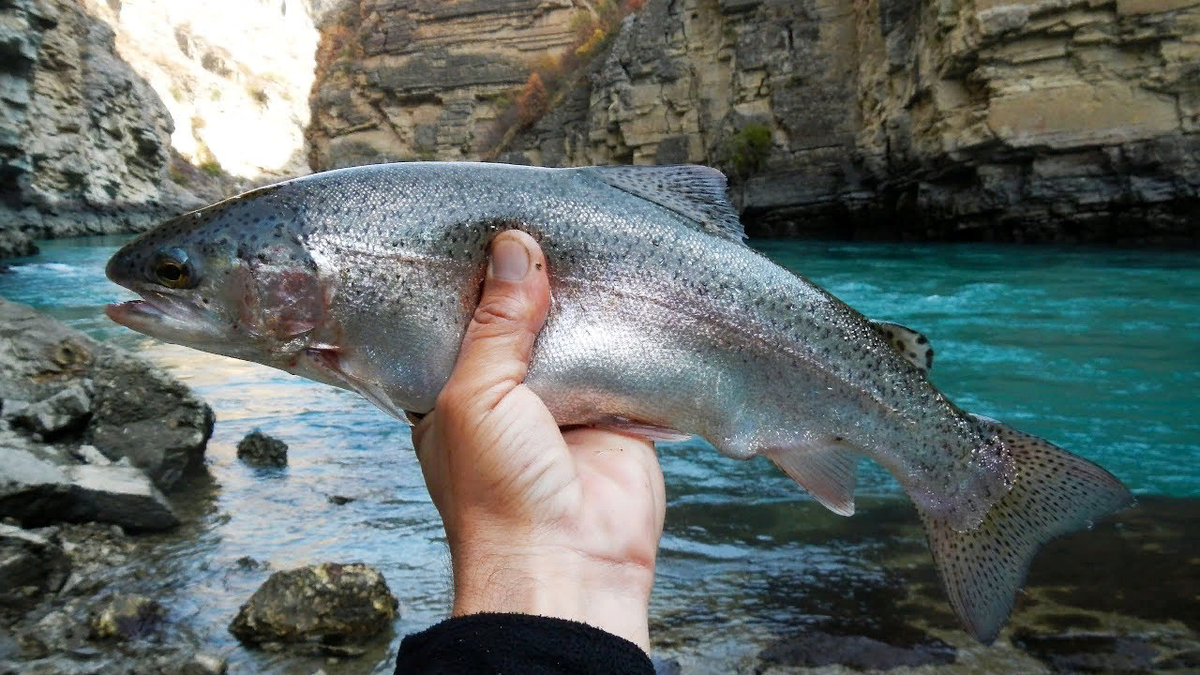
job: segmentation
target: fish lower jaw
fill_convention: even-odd
[[[110,304],[105,307],[105,314],[116,323],[137,329],[129,323],[136,323],[140,320],[162,320],[167,316],[164,312],[145,300],[132,300],[127,302]]]
[[[231,336],[226,331],[222,331],[199,317],[179,316],[180,312],[169,312],[148,300],[135,300],[126,302],[107,305],[104,313],[114,322],[138,332],[169,342],[191,346],[228,340]]]

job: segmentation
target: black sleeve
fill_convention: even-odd
[[[634,643],[586,624],[562,619],[527,615],[489,613],[450,618],[424,631],[406,636],[400,644],[395,675],[479,675],[519,673],[523,675],[653,675],[654,668],[648,656]]]

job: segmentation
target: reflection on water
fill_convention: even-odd
[[[103,264],[120,239],[48,242],[40,256],[16,263],[11,274],[0,275],[0,296],[39,307],[79,329],[137,351],[196,388],[217,412],[218,423],[207,454],[210,477],[176,499],[188,523],[177,532],[150,538],[153,559],[136,563],[168,572],[129,584],[152,584],[175,616],[249,671],[308,673],[331,664],[241,650],[224,629],[240,605],[273,570],[322,561],[365,562],[381,570],[402,604],[395,635],[421,628],[445,615],[450,605],[450,572],[442,531],[422,482],[406,428],[355,395],[259,366],[155,342],[106,321],[101,305],[133,297],[103,279]],[[805,274],[870,316],[905,323],[929,335],[938,353],[932,379],[960,405],[1047,437],[1104,464],[1141,495],[1200,496],[1200,424],[1195,395],[1200,379],[1200,256],[1184,254],[944,246],[859,245],[757,242],[761,251]],[[806,625],[830,626],[831,615],[876,616],[879,602],[899,602],[881,589],[896,587],[896,561],[907,556],[927,567],[928,556],[913,514],[894,499],[898,489],[887,474],[865,462],[860,482],[860,515],[847,520],[822,511],[766,461],[736,462],[722,458],[699,440],[661,446],[670,504],[653,606],[656,640],[668,654],[691,655],[692,672],[706,672],[700,662],[746,654],[753,644]],[[289,443],[289,467],[276,470],[251,469],[236,461],[236,442],[256,427]],[[338,673],[386,672],[394,635],[382,638],[367,657],[335,666]],[[329,501],[333,494],[353,499],[340,506]],[[944,614],[944,599],[930,603]]]

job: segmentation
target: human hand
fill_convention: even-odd
[[[532,348],[549,309],[549,287],[544,256],[534,239],[523,232],[511,231],[496,236],[481,299],[465,336],[455,369],[438,398],[434,410],[413,428],[413,441],[431,497],[443,519],[453,564],[456,616],[485,612],[523,613],[581,621],[630,640],[649,652],[648,603],[665,513],[665,487],[652,442],[592,427],[561,431],[543,401],[523,384]]]

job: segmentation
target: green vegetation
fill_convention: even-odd
[[[750,122],[727,140],[723,160],[725,171],[732,177],[744,179],[762,170],[770,153],[772,145],[772,137],[770,128],[762,123]]]
[[[186,173],[174,162],[172,162],[168,170],[170,180],[183,187],[188,187],[191,183],[191,177]]]
[[[215,177],[221,176],[224,172],[219,162],[215,159],[210,159],[198,165],[200,169],[210,176]]]

